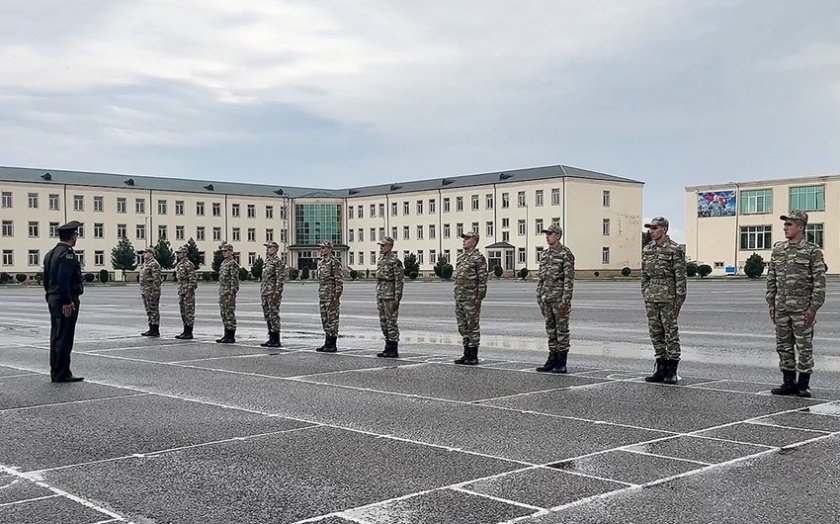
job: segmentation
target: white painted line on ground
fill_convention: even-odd
[[[692,463],[705,466],[709,466],[714,464],[705,462],[682,458],[670,456],[647,452],[630,448],[626,448],[622,451],[626,452],[653,457]]]
[[[43,496],[27,499],[4,503],[0,504],[0,508],[15,505],[27,504],[28,503],[33,502],[55,498],[61,497],[62,495],[54,494],[52,495]]]
[[[145,393],[139,393],[137,394],[119,395],[104,397],[100,397],[88,399],[83,399],[71,401],[51,403],[0,409],[0,413],[29,410],[34,410],[39,408],[61,406],[79,404],[91,403],[110,400],[133,398],[149,395]],[[72,387],[72,385],[68,385],[66,386],[59,386],[62,387]]]
[[[30,376],[38,375],[38,373],[33,372],[29,372],[27,373],[18,374],[10,375],[0,376],[0,380],[11,378],[29,377]]]
[[[541,507],[531,505],[524,503],[487,494],[472,491],[468,489],[460,487],[451,487],[450,490],[460,492],[466,494],[500,502],[535,511],[541,511],[545,509]]]
[[[756,420],[745,423],[752,425],[770,427],[789,430],[798,431],[804,431],[827,434],[831,434],[835,432],[816,429],[808,428],[803,428],[788,426]]]

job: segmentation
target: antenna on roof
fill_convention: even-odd
[[[134,179],[130,178],[125,180],[124,179],[124,183],[127,185],[132,186],[136,185]]]
[[[285,194],[283,189],[281,188],[277,188],[279,189],[272,191],[276,194],[279,195],[283,195]]]
[[[506,180],[513,177],[513,175],[505,173],[500,173],[499,178],[501,180]]]
[[[43,180],[48,180],[46,181],[52,180],[52,177],[50,173],[48,172],[47,172],[40,176]]]
[[[442,185],[445,186],[452,184],[456,181],[444,178],[443,180],[442,178]]]
[[[391,184],[390,189],[390,191],[395,191],[402,188],[402,186],[397,184]]]
[[[354,195],[359,193],[360,191],[356,189],[350,189],[348,192],[349,195]]]
[[[203,186],[204,188],[205,189],[209,191],[214,191],[214,187],[213,184],[209,184],[205,186]]]

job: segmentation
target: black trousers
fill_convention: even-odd
[[[48,303],[51,319],[50,342],[50,358],[51,380],[59,380],[71,376],[70,363],[70,356],[74,341],[76,322],[77,324],[80,303],[77,297],[73,302],[75,308],[70,317],[64,316],[62,304],[56,300],[49,300]]]

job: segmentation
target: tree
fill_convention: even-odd
[[[413,253],[409,253],[403,261],[404,275],[408,276],[413,272],[418,273],[420,269],[419,263],[417,261],[417,256]]]
[[[27,275],[22,273],[18,273],[15,278],[20,283],[21,283],[25,282],[27,279]]]
[[[109,274],[107,270],[103,269],[99,271],[99,278],[100,282],[105,283],[107,283],[109,279]]]
[[[308,280],[309,278],[310,271],[308,267],[304,267],[301,272],[301,280]]]
[[[124,236],[112,250],[111,257],[112,266],[117,270],[130,271],[134,270],[137,265],[136,251],[131,242]]]
[[[697,263],[692,261],[693,262],[688,262],[686,265],[686,272],[688,277],[695,277],[697,274],[698,265]]]
[[[14,279],[13,278],[9,273],[5,272],[0,272],[0,284],[4,284],[9,282]]]
[[[697,267],[697,273],[701,278],[709,275],[712,271],[712,267],[706,264],[704,264]]]
[[[415,280],[417,279],[419,275],[417,271],[413,271],[408,275],[411,280]]]
[[[444,263],[443,267],[442,265],[440,272],[441,271],[440,275],[442,279],[448,280],[452,277],[453,271],[454,270],[452,265],[448,263]]]
[[[174,253],[171,248],[170,242],[165,237],[160,237],[155,247],[155,258],[163,270],[172,269],[176,262]]]
[[[251,270],[251,274],[255,280],[261,280],[264,266],[264,261],[261,256],[258,256],[254,263],[252,265]]]
[[[522,267],[518,273],[518,275],[522,280],[526,279],[529,273],[529,270],[525,267]]]
[[[224,244],[220,244],[219,248],[214,252],[213,261],[211,267],[213,272],[218,273],[221,265],[224,259],[223,254],[221,247]]]
[[[744,267],[744,271],[747,277],[753,279],[757,278],[763,274],[764,270],[764,261],[761,256],[754,252],[746,261]]]
[[[434,274],[439,277],[441,277],[442,276],[441,271],[442,267],[447,264],[446,258],[441,254],[442,255],[438,255],[438,258],[436,263],[433,269],[434,269]]]
[[[502,265],[495,265],[493,269],[493,274],[494,274],[496,278],[500,278],[503,274],[503,270],[501,266]]]
[[[350,269],[349,271],[349,275],[352,280],[356,280],[358,278],[358,274],[357,270],[353,269]]]
[[[246,281],[250,279],[251,275],[247,268],[241,267],[239,269],[239,275],[240,281]]]
[[[288,277],[290,281],[293,280],[297,280],[299,276],[299,270],[296,268],[289,268],[288,273]]]
[[[196,243],[191,237],[185,246],[187,251],[186,255],[188,260],[192,262],[196,270],[198,270],[201,264],[201,255]]]
[[[629,267],[623,267],[621,271],[622,276],[627,277],[628,277],[631,275],[632,271]]]

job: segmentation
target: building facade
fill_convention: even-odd
[[[723,184],[711,186],[694,186],[686,188],[685,202],[686,222],[686,254],[688,259],[707,264],[713,268],[713,274],[742,274],[744,263],[754,253],[761,255],[767,263],[774,244],[785,239],[780,216],[793,209],[805,210],[809,215],[809,222],[806,228],[806,239],[822,247],[829,272],[837,273],[840,268],[840,175]]]
[[[564,166],[545,167],[337,190],[22,168],[0,167],[0,272],[34,274],[41,270],[45,253],[57,242],[57,226],[73,219],[84,223],[77,247],[85,272],[112,271],[111,252],[121,238],[128,238],[138,252],[166,237],[175,249],[193,239],[206,260],[201,270],[208,270],[213,253],[222,242],[230,242],[241,265],[248,267],[264,253],[263,242],[278,241],[292,268],[315,268],[320,241],[332,240],[344,265],[362,271],[375,268],[378,251],[377,241],[388,234],[396,240],[395,250],[402,256],[416,253],[422,272],[431,271],[440,254],[453,262],[462,244],[460,233],[474,229],[481,234],[480,248],[486,253],[491,266],[500,265],[506,270],[535,269],[545,242],[541,229],[557,222],[565,229],[564,242],[575,251],[578,268],[607,273],[640,266],[639,233],[641,229],[642,182]]]

